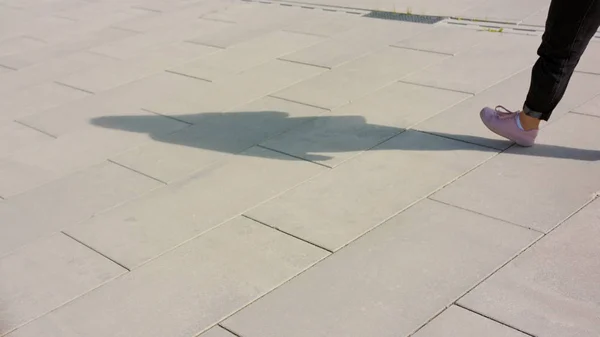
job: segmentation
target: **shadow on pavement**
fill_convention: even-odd
[[[308,122],[327,127],[322,130],[332,130],[329,140],[326,135],[321,134],[318,142],[307,141],[295,147],[293,155],[302,157],[309,160],[322,160],[330,158],[319,154],[366,150],[364,138],[379,138],[383,140],[403,132],[405,129],[367,123],[363,116],[347,116],[291,117],[287,113],[279,111],[254,111],[247,112],[206,113],[170,117],[181,120],[193,120],[194,124],[185,137],[180,136],[181,131],[174,134],[167,134],[156,132],[156,128],[148,127],[157,119],[166,118],[158,115],[138,116],[106,116],[92,119],[90,123],[100,127],[140,133],[148,133],[151,138],[157,141],[220,152],[238,154],[251,146],[263,142],[270,136],[273,129],[287,130]],[[482,137],[428,132],[430,134],[453,139],[461,139],[465,141],[414,143],[386,142],[378,146],[376,150],[433,151],[448,151],[464,149],[479,149],[486,152],[497,152],[497,150],[484,147],[474,147],[470,144],[480,144],[490,140]],[[600,160],[600,151],[542,144],[538,144],[531,148],[516,147],[509,152],[520,155],[590,161]],[[289,160],[295,160],[292,156]],[[302,153],[298,153],[299,148]]]

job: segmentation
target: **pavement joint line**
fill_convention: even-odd
[[[17,70],[19,69],[8,66],[0,64],[0,68],[2,68],[14,71],[19,71]]]
[[[457,141],[468,144],[473,145],[475,145],[484,148],[495,151],[503,151],[505,150],[493,147],[488,145],[484,145],[457,138],[453,138],[449,136],[439,134],[434,131],[421,130],[417,129],[410,129],[413,131],[425,134],[442,138],[450,140]],[[515,143],[511,143],[510,145],[514,144]]]
[[[80,88],[67,84],[57,81],[52,82],[58,85],[62,86],[75,90],[87,93],[93,95],[96,93],[89,91],[85,89]]]
[[[14,120],[14,122],[18,124],[36,131],[41,133],[54,139],[57,139],[58,137],[50,133],[38,128],[27,124],[23,122],[18,120]]]
[[[210,80],[202,78],[187,74],[178,72],[173,70],[167,70],[164,70],[165,72],[176,75],[194,79],[210,83],[212,83],[212,80]]]
[[[324,38],[330,38],[326,35],[319,34],[313,33],[300,31],[296,31],[292,29],[285,29],[285,28],[280,31],[287,32],[297,34],[312,36]],[[285,61],[293,62],[294,61],[282,59],[280,57],[280,60]],[[330,68],[325,67],[325,68],[330,69]]]
[[[199,42],[190,40],[184,40],[183,42],[199,45],[216,48],[219,49],[224,50],[228,48],[216,45]]]
[[[102,253],[85,243],[71,235],[67,233],[64,230],[60,232],[67,237],[71,239],[85,247],[98,254],[117,265],[129,272],[132,270],[115,260]]]
[[[329,253],[333,255],[334,251],[312,242],[308,240],[295,235],[274,226],[268,224],[262,221],[256,219],[252,217],[242,213],[241,217],[242,217],[257,223],[269,228],[298,240],[308,244],[312,246],[328,252]]]
[[[236,337],[242,337],[241,335],[228,328],[224,326],[220,323],[219,323],[215,326],[218,326],[224,330],[230,333],[231,334]]]
[[[144,32],[122,27],[112,25],[107,28],[109,28],[114,29],[127,32],[139,34],[143,34]]]
[[[586,71],[582,71],[576,70],[575,73],[585,74],[590,75],[595,75],[600,76],[600,73]]]
[[[465,91],[455,89],[439,87],[431,85],[424,84],[407,81],[405,80],[401,79],[396,82],[398,82],[406,84],[419,86],[424,87],[441,90],[449,91],[453,92],[460,93],[473,96],[477,95],[476,93]],[[493,86],[497,84],[496,82],[495,84],[491,86]],[[485,90],[489,89],[490,88],[486,88]]]
[[[121,164],[111,159],[107,159],[108,162],[121,167],[128,170],[136,173],[146,177],[160,183],[164,185],[168,185],[168,183],[163,181],[159,179],[142,172],[127,166],[123,164]]]
[[[278,58],[277,59],[277,60],[287,62],[298,64],[315,67],[324,69],[331,70],[332,68],[330,67],[313,64],[305,62],[298,61],[286,59],[284,58],[285,56]],[[309,35],[314,35],[312,34],[306,34]]]
[[[163,114],[144,108],[140,108],[141,111],[143,111],[159,116],[173,120],[186,124],[189,126],[195,125],[194,124],[178,118],[168,115]],[[171,134],[181,131],[181,129],[179,130],[173,131]]]
[[[275,94],[271,94],[266,96],[269,97],[285,101],[289,102],[306,106],[310,107],[315,108],[326,111],[332,111],[332,109],[326,108],[319,106],[294,100],[289,99],[277,96]]]
[[[229,20],[214,18],[209,18],[201,16],[197,19],[208,21],[219,22],[231,24],[237,24],[237,22]]]
[[[583,116],[595,118],[600,118],[600,116],[596,115],[574,111],[569,111],[568,114],[571,114]]]
[[[457,303],[454,303],[454,305],[486,319],[490,320],[499,324],[503,326],[519,332],[525,335],[532,337],[537,337],[536,335],[532,334],[520,329],[503,322],[493,318],[493,317],[486,315],[461,304]]]
[[[309,6],[331,12],[335,11],[336,12],[342,12],[350,14],[367,14],[372,11],[362,8],[344,6],[334,5],[326,5],[310,3],[301,1],[287,0],[281,1],[283,0],[272,0],[274,3],[285,4],[296,7]],[[242,0],[248,2],[258,2],[251,0]]]
[[[310,160],[302,157],[287,153],[283,151],[275,149],[265,146],[258,144],[257,144],[253,146],[255,146],[259,148],[278,153],[287,156],[303,161],[320,166],[321,166],[328,169],[333,169],[333,167],[317,162],[313,161]]]
[[[441,55],[450,56],[455,56],[455,54],[446,53],[423,49],[415,48],[408,47],[391,44],[390,47],[395,48],[409,50],[421,52],[430,53]]]
[[[544,234],[544,232],[533,228],[522,225],[506,220],[492,216],[479,212],[462,207],[455,205],[436,199],[434,199],[432,195],[431,197],[428,197],[428,199],[434,202],[438,203],[455,208],[475,214],[488,218],[499,221],[514,226],[524,229],[530,230],[536,232],[540,234]]]
[[[160,10],[149,8],[142,6],[132,6],[129,8],[145,11],[156,13],[164,13]]]

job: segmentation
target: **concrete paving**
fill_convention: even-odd
[[[550,123],[544,125],[536,147],[523,149],[489,132],[478,120],[481,107],[501,104],[517,110],[524,100],[549,1],[442,0],[306,0],[302,3],[228,0],[0,0],[0,336],[14,337],[318,337],[444,337],[467,336],[512,337],[596,337],[600,335],[600,249],[595,240],[600,233],[600,68],[600,38],[593,39]],[[419,14],[453,16],[433,24],[413,23]],[[385,10],[396,21],[368,17],[369,10]]]

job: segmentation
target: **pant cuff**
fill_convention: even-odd
[[[523,113],[528,116],[531,117],[538,119],[547,121],[548,120],[548,116],[545,114],[541,112],[530,109],[527,105],[524,105],[523,109]]]

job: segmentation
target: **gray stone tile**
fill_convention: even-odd
[[[500,2],[492,0],[487,0],[485,1],[480,1],[477,5],[470,8],[462,13],[461,16],[467,18],[473,18],[485,20],[496,20],[512,22],[519,22],[527,18],[545,8],[548,4],[548,2],[543,0],[533,0],[525,2],[518,0],[509,0]]]
[[[278,60],[274,60],[231,77],[227,80],[206,88],[206,90],[190,93],[185,93],[171,100],[158,99],[153,103],[146,104],[143,108],[165,115],[174,116],[193,124],[198,119],[202,119],[203,114],[225,111],[258,99],[315,76],[325,71],[326,69]]]
[[[465,51],[486,40],[490,37],[488,32],[473,29],[469,29],[448,25],[440,25],[435,28],[421,33],[407,39],[401,40],[393,44],[393,46],[440,53],[444,53],[454,55]]]
[[[287,190],[323,171],[325,168],[276,153],[265,149],[253,148],[240,155],[199,170],[193,175],[162,190],[134,201],[89,220],[85,224],[66,230],[73,236],[123,264],[133,268],[214,227],[254,206]]]
[[[94,52],[120,59],[129,59],[137,57],[142,57],[147,53],[178,43],[183,43],[182,41],[196,35],[199,30],[208,34],[214,34],[231,25],[227,23],[202,20],[196,20],[198,21],[188,22],[154,32],[143,34],[139,34],[91,49]]]
[[[336,166],[365,150],[370,148],[403,131],[407,128],[438,113],[471,96],[466,94],[402,83],[395,83],[370,95],[327,113],[268,141],[262,144],[263,146],[330,166]]]
[[[442,55],[389,47],[339,67],[314,78],[295,85],[274,94],[274,96],[328,109],[336,108],[377,90],[389,84],[418,69],[423,68],[433,63],[443,60],[446,56]]]
[[[378,225],[401,210],[433,192],[491,156],[492,151],[473,145],[412,131],[407,131],[331,171],[325,173],[269,202],[247,212],[250,217],[332,250],[337,250]]]
[[[48,135],[28,127],[15,122],[8,122],[8,123],[0,125],[0,157],[5,157],[24,148],[38,144],[50,142],[54,139]]]
[[[45,62],[12,72],[0,76],[0,93],[4,95],[8,94],[12,95],[31,86],[53,81],[57,78],[79,70],[100,65],[113,61],[111,58],[86,52],[80,52],[61,58],[50,59]]]
[[[97,127],[104,127],[129,131],[135,131],[139,129],[154,133],[175,131],[175,129],[161,129],[160,124],[153,126],[144,124],[138,125],[125,124],[119,125],[101,125],[96,122],[96,118],[108,116],[114,117],[131,116],[135,118],[118,120],[122,122],[160,121],[160,118],[143,119],[143,116],[154,115],[148,112],[140,111],[140,107],[149,102],[157,100],[162,101],[177,100],[178,97],[193,95],[203,91],[210,83],[170,73],[162,72],[128,84],[73,102],[18,119],[22,122],[59,137],[86,129]],[[179,123],[180,128],[186,127],[186,123]]]
[[[65,303],[95,288],[125,272],[124,269],[63,234],[56,234],[49,237],[38,240],[1,258],[0,259],[0,273],[4,275],[0,289],[0,294],[2,309],[2,324],[0,328],[0,334],[4,334],[59,307]]]
[[[292,23],[284,28],[287,31],[330,37],[335,36],[355,28],[365,22],[363,18],[343,12],[335,12],[321,11],[315,13],[315,15],[304,20]]]
[[[599,144],[600,137],[596,131],[600,124],[600,118],[582,115],[570,114],[545,128],[538,137],[538,144],[532,148],[513,147],[434,195],[436,199],[488,215],[542,231],[548,231],[570,215],[591,198],[600,188],[600,179],[598,167],[600,158]],[[535,206],[536,212],[531,211],[532,202]]]
[[[77,72],[69,75],[63,78],[59,78],[58,82],[66,84],[73,87],[96,93],[138,80],[152,74],[158,73],[169,67],[179,64],[185,63],[189,61],[218,51],[218,49],[211,47],[197,45],[183,42],[165,46],[155,51],[138,58],[134,58],[124,61],[117,61],[90,69]]]
[[[32,86],[25,89],[10,93],[4,93],[0,95],[0,122],[9,122],[22,117],[37,113],[74,101],[90,96],[90,94],[82,91],[71,88],[51,82],[47,82]]]
[[[4,39],[0,41],[0,56],[15,54],[42,47],[46,44],[44,41],[36,39],[31,37],[25,36],[18,36],[8,39]]]
[[[545,25],[548,14],[548,9],[547,7],[533,14],[522,21],[521,23],[525,25],[530,25],[544,27]]]
[[[226,320],[223,325],[245,337],[305,336],[318,337],[406,336],[426,322],[475,284],[508,260],[535,239],[538,234],[522,228],[431,201],[426,200],[409,209],[309,270]]]
[[[312,45],[323,39],[320,37],[297,33],[277,31],[237,45],[222,51],[197,60],[171,69],[172,71],[190,76],[212,81],[219,80],[267,62],[291,52]]]
[[[531,70],[527,69],[512,77],[469,99],[416,126],[417,129],[441,135],[452,138],[499,149],[507,149],[512,143],[490,132],[481,122],[479,115],[480,110],[485,106],[494,107],[498,105],[502,105],[512,110],[520,110],[524,103],[530,83]],[[562,100],[555,110],[550,121],[552,124],[566,113],[594,97],[600,90],[600,76],[576,73],[573,76],[568,89]]]
[[[67,177],[13,197],[0,204],[0,218],[11,226],[0,227],[0,256],[35,239],[75,224],[95,215],[102,211],[161,186],[158,182],[111,163],[105,163],[73,174]]]
[[[600,253],[596,239],[600,233],[600,203],[595,201],[526,251],[460,300],[461,304],[536,336],[555,337],[594,336],[600,334],[600,292],[597,285],[600,280],[600,264],[597,257]]]
[[[218,326],[217,326],[213,328],[212,328],[206,332],[198,336],[199,337],[237,337],[226,330]]]
[[[0,160],[0,196],[9,197],[24,192],[41,185],[69,175],[78,171],[103,162],[107,159],[119,153],[138,146],[149,140],[148,135],[143,133],[126,132],[126,125],[120,125],[121,129],[111,129],[89,128],[60,137],[54,141],[28,147]],[[142,123],[138,123],[135,127],[144,128],[158,135],[176,131],[187,125],[168,118],[163,118],[144,119]],[[140,111],[141,116],[153,114]]]
[[[587,72],[596,74],[600,75],[600,66],[597,61],[600,56],[600,41],[594,41],[589,44],[576,69],[578,71]]]
[[[533,65],[536,59],[536,50],[539,44],[539,37],[521,35],[493,33],[488,32],[489,36],[486,41],[466,51],[423,70],[414,73],[406,78],[406,81],[419,84],[474,93],[478,93]]]
[[[380,20],[364,19],[369,21],[357,24],[357,28],[348,31],[332,37],[332,38],[310,47],[288,55],[282,58],[291,61],[331,68],[339,66],[345,63],[359,58],[384,47],[405,37],[406,38],[432,28],[432,26],[419,24],[403,23]]]
[[[194,336],[308,268],[326,255],[324,251],[259,224],[244,218],[237,218],[114,281],[84,297],[78,299],[16,331],[9,337],[39,336],[41,332],[46,337],[105,336],[132,336],[161,337],[165,336],[180,337]]]
[[[599,95],[582,105],[572,110],[579,113],[580,113],[598,116],[600,117],[600,95]]]
[[[208,165],[231,154],[239,153],[271,137],[302,124],[321,114],[323,110],[274,98],[266,97],[224,113],[206,113],[198,116],[195,120],[196,124],[173,134],[149,134],[154,141],[118,155],[110,159],[116,162],[166,182],[170,182],[183,178]],[[110,116],[96,120],[100,124],[123,125],[129,116]],[[154,119],[158,116],[145,116],[141,117],[131,116],[131,125],[136,118],[143,119],[147,118]],[[141,121],[135,126],[147,124]],[[136,132],[144,132],[143,128],[139,128]]]
[[[508,337],[528,337],[528,335],[467,310],[453,305],[444,311],[442,314],[435,318],[413,336],[416,337],[448,337],[463,336],[467,337],[471,336]]]

